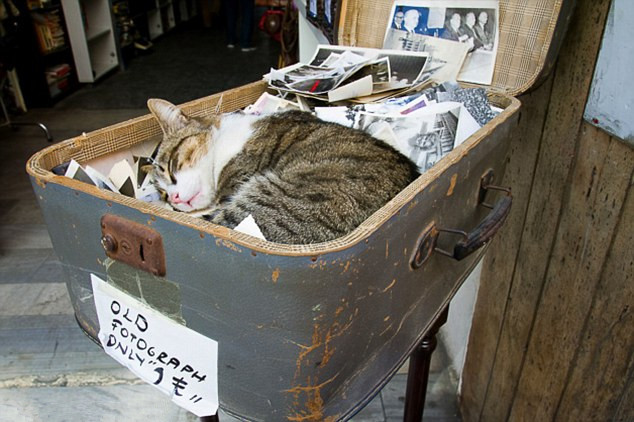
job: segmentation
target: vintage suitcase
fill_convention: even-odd
[[[345,237],[318,245],[281,245],[263,241],[238,232],[53,174],[50,169],[73,158],[81,163],[161,135],[158,124],[148,115],[73,138],[44,149],[28,160],[27,168],[56,252],[68,275],[67,286],[79,325],[94,340],[99,331],[89,274],[111,279],[131,295],[203,335],[218,341],[218,382],[220,405],[226,412],[251,421],[301,421],[346,420],[363,407],[394,374],[482,256],[484,245],[501,224],[511,202],[508,196],[484,188],[501,179],[507,141],[518,117],[519,101],[511,96],[528,90],[553,63],[572,4],[561,1],[500,0],[501,37],[490,100],[505,110]],[[143,226],[162,239],[162,247],[144,253],[163,256],[164,276],[157,276],[125,264],[108,262],[101,242],[103,217],[122,220],[123,230],[112,235],[125,237],[129,227]],[[343,0],[339,40],[344,44],[379,47],[391,1]],[[184,104],[186,111],[195,116],[213,112],[221,96],[223,112],[250,105],[267,87],[259,82]],[[444,229],[470,230],[467,238]],[[497,202],[493,210],[483,207],[482,202]],[[436,251],[448,251],[452,258]]]

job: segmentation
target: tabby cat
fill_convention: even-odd
[[[289,111],[261,116],[251,115],[240,112],[216,115],[206,119],[186,116],[179,108],[164,100],[150,99],[147,104],[165,134],[149,172],[156,187],[175,210],[198,214],[212,222],[232,229],[251,213],[267,240],[286,244],[306,244],[328,241],[347,234],[420,175],[416,165],[392,147],[360,131],[320,120],[309,113],[297,111]]]

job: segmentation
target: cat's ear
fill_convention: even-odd
[[[172,133],[184,127],[189,124],[189,118],[183,114],[180,108],[167,101],[160,99],[148,99],[147,104],[149,109],[158,121],[161,128],[165,134]]]

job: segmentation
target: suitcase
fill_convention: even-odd
[[[194,218],[53,174],[50,169],[71,159],[83,162],[162,136],[158,125],[150,114],[70,139],[37,152],[26,165],[54,246],[68,276],[67,287],[79,326],[94,340],[99,330],[90,278],[91,273],[110,280],[125,292],[197,332],[218,342],[218,385],[220,405],[227,413],[248,420],[330,421],[347,420],[372,399],[400,367],[447,304],[484,253],[485,246],[503,222],[511,203],[510,195],[490,189],[502,177],[507,141],[517,120],[520,103],[514,96],[529,90],[553,65],[573,3],[560,0],[533,2],[526,0],[500,0],[500,41],[490,100],[503,111],[349,234],[334,241],[315,245],[279,245]],[[380,48],[391,0],[343,0],[338,35],[341,44]],[[261,81],[183,104],[188,114],[200,116],[214,111],[222,96],[221,111],[232,111],[254,102],[268,87]],[[140,262],[108,260],[101,241],[104,230],[116,239],[139,243],[148,233],[158,240],[147,246]]]

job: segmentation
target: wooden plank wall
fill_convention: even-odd
[[[460,402],[464,421],[547,420],[600,421],[634,421],[634,149],[585,122],[582,117],[610,4],[610,0],[579,0],[554,72],[542,86],[521,98],[523,105],[520,122],[511,142],[511,151],[503,184],[512,186],[514,198],[513,209],[504,228],[490,248],[484,263],[463,374]]]

